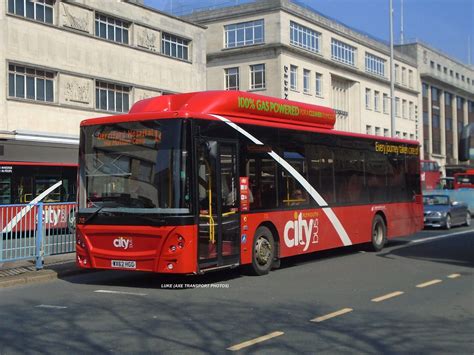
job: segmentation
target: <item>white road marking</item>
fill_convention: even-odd
[[[285,333],[280,331],[276,331],[269,334],[250,340],[234,345],[226,349],[232,351],[237,351],[255,344],[274,338],[280,336],[284,334]]]
[[[440,235],[416,240],[410,241],[410,244],[415,243],[421,243],[434,240],[440,239],[453,236],[470,233],[473,231],[463,231],[459,232]]]
[[[371,300],[373,302],[380,302],[391,298],[396,297],[403,294],[405,292],[399,291],[395,291],[397,292],[394,292],[378,297]]]
[[[42,305],[38,305],[34,307],[36,308],[40,308],[57,309],[64,309],[68,308],[66,306],[62,306],[48,305],[40,304]]]
[[[461,274],[455,273],[456,274],[451,274],[447,276],[447,277],[452,279],[457,278],[461,276]]]
[[[141,296],[145,296],[148,294],[142,293],[137,293],[120,291],[108,290],[96,290],[93,292],[97,293],[114,294],[130,295]]]
[[[441,282],[443,281],[439,279],[436,279],[423,283],[416,285],[417,288],[422,288],[427,287]]]
[[[320,322],[348,313],[353,311],[353,309],[349,308],[345,308],[338,311],[322,316],[312,319],[311,322]]]

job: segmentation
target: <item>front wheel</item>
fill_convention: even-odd
[[[449,230],[449,228],[450,230],[452,225],[451,218],[450,214],[449,213],[446,217],[446,219],[445,228]]]
[[[376,215],[373,220],[372,225],[371,248],[372,250],[377,252],[383,249],[387,239],[386,233],[386,227],[385,223],[383,219],[380,215]]]
[[[469,211],[467,211],[466,215],[465,224],[466,226],[470,226],[471,224],[471,215]]]
[[[274,240],[273,236],[271,232],[267,227],[262,226],[257,229],[255,233],[253,245],[252,260],[252,273],[256,275],[264,275],[268,273],[272,267],[275,255],[275,247]]]

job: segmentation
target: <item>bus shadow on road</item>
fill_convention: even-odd
[[[415,259],[423,261],[442,263],[474,268],[474,233],[467,235],[463,234],[455,236],[424,242],[420,239],[420,243],[404,243],[408,245],[400,245],[386,252],[382,252],[378,254],[379,257],[388,258],[400,257],[405,258]],[[391,243],[393,247],[396,244]]]

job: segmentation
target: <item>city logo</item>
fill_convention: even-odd
[[[315,244],[319,242],[319,224],[318,213],[308,213],[294,212],[294,219],[287,222],[284,228],[284,239],[286,246],[290,248],[294,247],[303,246],[303,251],[307,251],[310,245],[311,244]],[[310,218],[315,217],[317,218]]]
[[[122,248],[126,250],[129,249],[133,248],[133,242],[131,238],[123,237],[119,237],[113,240],[113,246],[117,248]]]

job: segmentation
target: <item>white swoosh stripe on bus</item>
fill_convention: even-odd
[[[26,206],[20,210],[15,217],[12,218],[2,231],[2,233],[6,233],[10,232],[27,213],[33,208],[34,204],[35,204],[40,201],[50,193],[60,186],[62,185],[62,181],[60,181],[55,184],[46,190],[34,199]]]
[[[332,209],[328,207],[328,203],[323,198],[311,185],[298,171],[285,160],[273,151],[267,153],[301,184],[311,197],[316,201],[328,218],[337,232],[345,247],[353,244],[344,228]],[[224,122],[248,138],[256,144],[263,145],[263,143],[239,126],[224,117],[217,115],[210,115]]]

